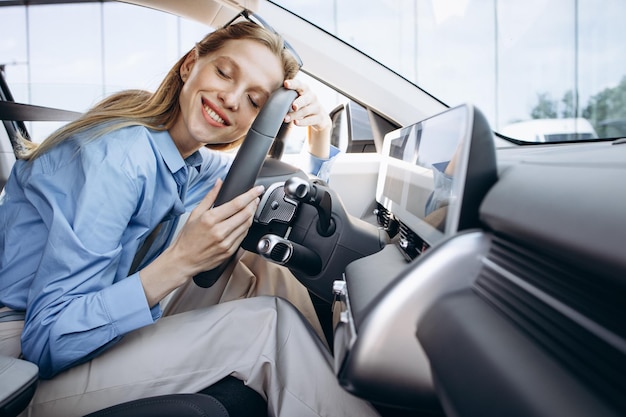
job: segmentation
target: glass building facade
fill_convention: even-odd
[[[621,18],[626,15],[626,0],[611,0],[283,0],[278,2],[359,48],[451,106],[464,102],[472,102],[482,110],[496,130],[509,123],[530,118],[543,105],[557,117],[577,117],[589,112],[589,104],[605,89],[615,87],[625,80],[626,56],[623,46],[626,30]],[[144,8],[111,1],[61,4],[7,6],[10,2],[0,0],[0,62],[17,101],[82,111],[109,93],[125,88],[153,89],[177,59],[210,29],[205,26]]]

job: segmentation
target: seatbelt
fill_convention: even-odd
[[[29,121],[72,121],[78,118],[82,113],[54,108],[19,103],[8,101],[0,101],[0,120],[14,121],[18,122]]]
[[[25,126],[23,122],[28,121],[55,121],[62,122],[76,120],[82,113],[52,108],[25,104],[4,100],[0,98],[0,118],[6,129],[13,148],[17,156],[18,152],[16,150],[20,146],[17,139],[18,131],[27,135]],[[0,77],[0,82],[4,79]]]
[[[163,223],[159,223],[155,228],[148,236],[139,249],[135,255],[129,271],[129,276],[135,273],[144,259],[147,253],[154,242],[161,228],[162,224]]]

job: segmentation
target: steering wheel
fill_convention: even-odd
[[[233,161],[214,203],[214,207],[225,203],[240,195],[253,187],[270,148],[277,135],[290,106],[297,96],[297,92],[281,87],[273,92],[255,119]],[[213,269],[197,274],[193,279],[198,286],[206,288],[214,284],[224,271],[232,258]]]

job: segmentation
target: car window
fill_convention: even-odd
[[[626,35],[626,26],[621,23],[626,13],[626,2],[612,0],[544,1],[511,2],[499,0],[409,0],[398,2],[382,0],[315,0],[304,2],[276,0],[280,4],[368,54],[450,106],[469,101],[480,108],[496,131],[519,140],[535,143],[626,137],[626,105],[622,102],[626,89],[626,54],[621,53],[620,42]],[[17,101],[83,111],[104,96],[124,88],[153,88],[177,58],[209,29],[204,25],[149,9],[119,2],[0,6],[0,62]],[[349,101],[319,82],[320,99],[329,111]],[[41,122],[27,125],[34,140],[41,140],[61,123]],[[301,128],[291,132],[288,152],[296,152],[305,136]],[[562,122],[560,132],[547,129],[556,121]],[[572,121],[587,120],[587,126]]]
[[[101,99],[113,92],[129,88],[140,88],[153,90],[176,60],[209,30],[206,26],[152,9],[118,2],[84,3],[0,7],[0,61],[15,101],[76,111],[84,111]],[[63,124],[52,122],[27,123],[31,138],[35,141],[40,141]]]
[[[315,93],[324,109],[330,113],[339,107],[344,108],[351,103],[349,99],[339,92],[331,88],[302,72],[300,72],[296,77],[303,79]],[[284,150],[285,154],[299,154],[302,150],[307,137],[307,127],[292,126],[289,131],[286,141]],[[345,122],[343,126],[337,125],[335,132],[337,137],[333,144],[338,147],[341,151],[348,151],[348,134],[345,128]],[[345,113],[339,117],[345,118]]]
[[[0,7],[0,64],[14,97],[15,101],[82,112],[113,92],[129,88],[155,89],[160,81],[176,60],[212,29],[206,25],[148,8],[117,2],[62,4],[26,6],[6,6]],[[349,102],[346,97],[301,72],[300,76],[314,89],[321,103],[329,112]],[[30,122],[25,125],[32,140],[39,143],[52,132],[62,126],[65,122]],[[287,154],[299,153],[306,138],[306,128],[292,127],[284,149]],[[345,131],[337,131],[342,134],[342,150],[346,150]],[[52,13],[56,19],[48,19]]]
[[[549,142],[626,136],[626,108],[623,98],[626,93],[626,56],[621,45],[626,37],[626,2],[611,0],[559,0],[555,1],[535,0],[516,2],[497,0],[420,0],[392,2],[384,0],[348,0],[295,2],[287,0],[275,1],[368,54],[451,106],[469,101],[481,109],[494,129],[500,132],[512,131],[508,127],[513,124],[542,120],[546,123],[531,123],[512,137],[531,142]],[[586,119],[593,129],[572,123],[561,123],[562,131],[549,131],[556,119]]]

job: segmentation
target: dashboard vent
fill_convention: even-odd
[[[491,250],[484,261],[484,265],[473,289],[521,328],[590,387],[622,410],[626,410],[626,398],[623,394],[626,390],[626,323],[623,318],[626,311],[626,292],[623,286],[592,271],[584,271],[502,238],[495,237]]]
[[[406,259],[410,261],[416,258],[420,254],[423,249],[423,241],[408,227],[403,223],[399,221],[400,239],[398,245]]]
[[[397,227],[392,227],[395,221],[392,214],[385,208],[379,204],[375,212],[377,217],[377,221],[379,225],[389,234],[389,236],[393,238],[397,232]]]
[[[376,212],[378,224],[385,230],[391,238],[396,240],[396,245],[404,257],[409,261],[411,261],[417,257],[423,251],[427,248],[426,243],[404,223],[397,219],[394,215],[381,205],[379,204]]]

